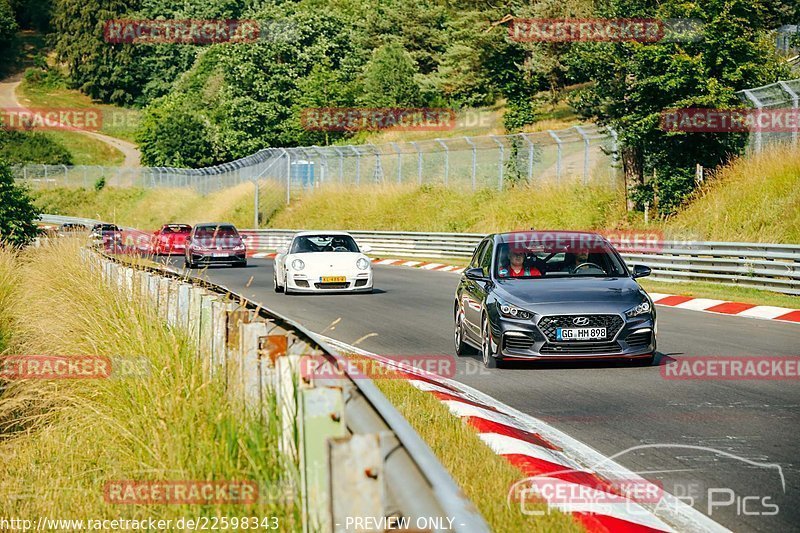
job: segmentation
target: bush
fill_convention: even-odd
[[[106,184],[106,180],[105,177],[101,177],[95,182],[94,187],[95,191],[100,191],[105,188]]]
[[[27,190],[16,185],[10,168],[6,162],[0,159],[0,242],[19,247],[29,244],[38,234],[38,228],[36,224],[39,214],[32,202]]]
[[[15,165],[34,164],[69,165],[73,163],[72,156],[68,149],[58,141],[43,132],[11,130],[0,130],[0,158],[4,159],[8,164]]]

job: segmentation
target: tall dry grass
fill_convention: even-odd
[[[789,146],[769,147],[760,154],[738,158],[718,171],[696,195],[694,199],[671,220],[667,224],[668,229],[690,231],[706,239],[738,241],[789,243],[800,243],[800,149]]]
[[[127,362],[128,373],[107,379],[79,380],[30,380],[7,383],[0,399],[0,505],[8,516],[46,516],[66,518],[177,518],[183,516],[278,516],[283,530],[296,530],[300,524],[290,482],[293,472],[277,452],[277,428],[274,416],[265,424],[227,399],[222,381],[204,377],[196,350],[180,331],[167,328],[156,316],[153,308],[139,297],[131,298],[104,283],[79,260],[77,243],[61,242],[52,247],[29,251],[10,261],[7,252],[0,252],[0,298],[5,298],[2,312],[9,334],[7,354],[103,355]],[[259,484],[261,500],[256,506],[214,505],[119,505],[104,502],[103,485],[112,480],[253,480]],[[9,301],[7,287],[9,278],[13,287]]]
[[[520,186],[502,191],[486,189],[475,192],[438,186],[394,185],[354,188],[339,188],[331,186],[305,195],[298,201],[278,213],[270,222],[271,227],[317,229],[332,228],[416,231],[475,232],[507,231],[517,229],[585,229],[611,227],[625,219],[624,204],[620,191],[599,186],[585,187],[579,184],[538,184],[530,186]]]

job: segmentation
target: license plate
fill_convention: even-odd
[[[225,253],[214,253],[213,252],[212,257],[218,258],[229,257],[229,254]]]
[[[319,279],[323,283],[342,283],[346,282],[346,277],[344,276],[324,276]]]
[[[561,341],[582,340],[592,340],[605,339],[606,335],[606,327],[599,327],[597,328],[557,328],[556,333],[557,340]]]

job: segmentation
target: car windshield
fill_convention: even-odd
[[[500,243],[497,247],[495,265],[495,276],[500,279],[521,279],[599,277],[616,277],[627,276],[626,271],[618,257],[607,244],[585,248],[577,248],[569,246],[527,247],[509,243]]]
[[[195,237],[199,239],[224,238],[237,238],[240,236],[234,226],[204,226],[196,229]]]
[[[95,231],[104,231],[102,232],[111,231],[119,231],[119,229],[116,225],[110,224],[100,224],[95,227]]]
[[[175,224],[177,225],[167,225],[162,228],[162,233],[168,234],[175,233],[189,233],[191,230],[191,226],[185,225],[181,225]]]
[[[353,252],[358,253],[359,249],[353,238],[348,235],[312,235],[296,237],[293,242],[290,253],[294,254],[301,253],[324,252]]]

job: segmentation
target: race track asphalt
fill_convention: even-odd
[[[659,307],[659,353],[653,366],[637,366],[625,363],[521,364],[505,369],[484,370],[477,355],[458,359],[453,378],[478,389],[515,408],[547,422],[654,482],[734,531],[797,531],[800,520],[800,394],[797,380],[678,381],[662,378],[661,366],[687,356],[800,356],[800,325]],[[452,354],[452,307],[459,275],[393,266],[375,266],[375,293],[358,295],[285,295],[272,292],[272,260],[251,259],[248,268],[213,267],[200,274],[320,333],[373,352],[383,354]],[[760,463],[778,463],[787,487],[782,489],[780,471]],[[688,446],[723,451],[734,457]],[[628,450],[641,445],[666,445],[633,450]],[[173,257],[172,264],[182,267],[182,259]],[[708,494],[712,494],[716,505],[709,507]]]

